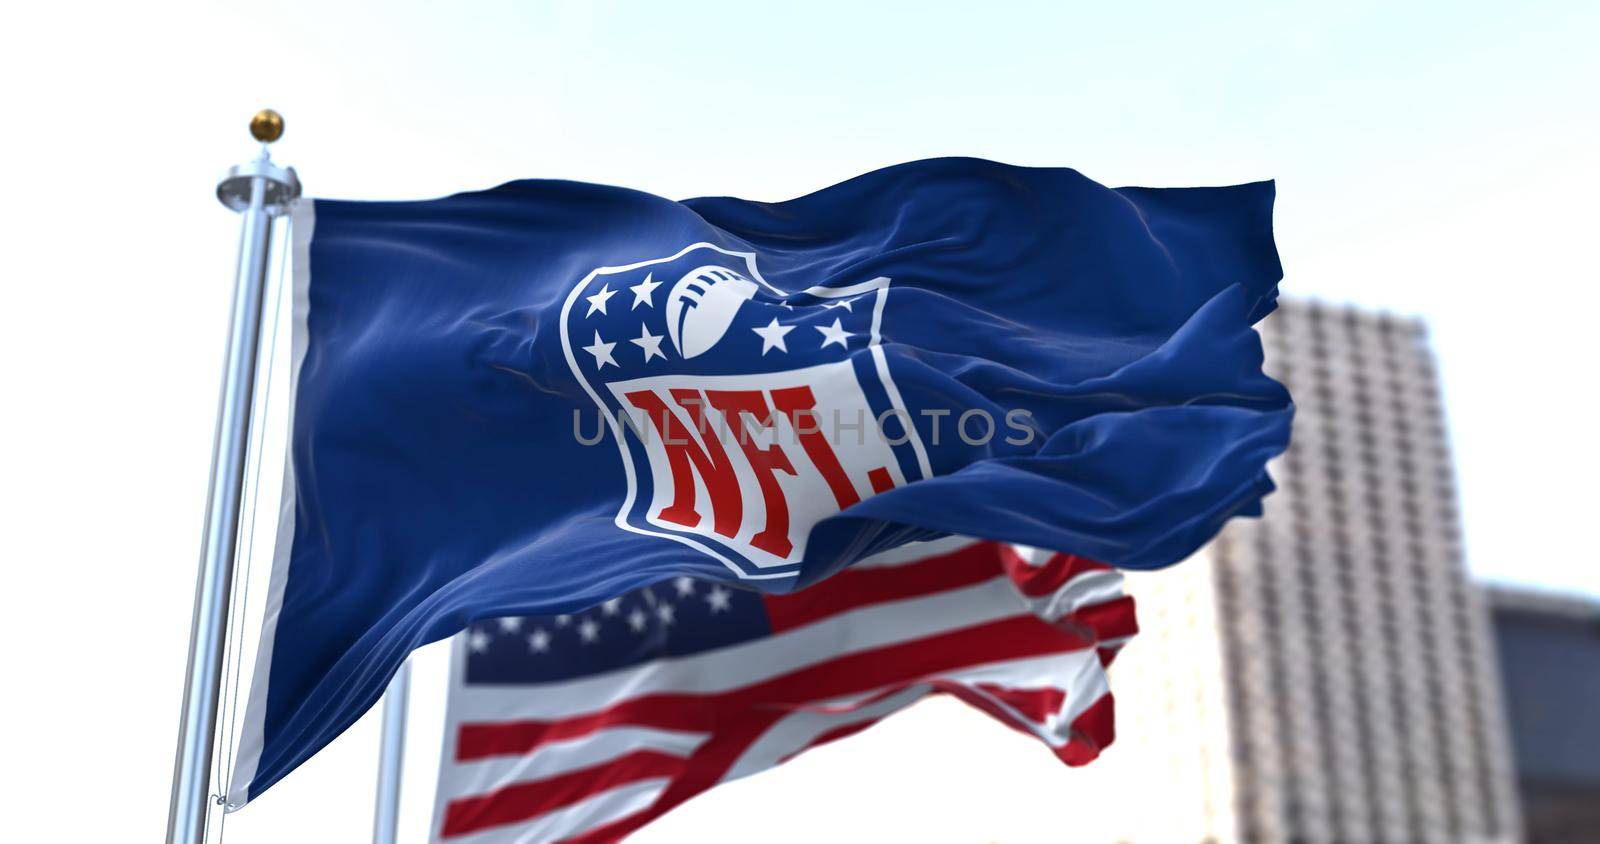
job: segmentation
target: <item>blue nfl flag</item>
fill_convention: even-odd
[[[295,214],[295,377],[290,465],[263,638],[229,802],[242,806],[324,745],[367,710],[408,652],[484,618],[567,614],[667,578],[692,577],[781,594],[804,587],[862,558],[911,542],[956,534],[1049,548],[1132,568],[1163,567],[1192,553],[1234,515],[1254,515],[1271,486],[1263,465],[1287,446],[1292,408],[1287,391],[1263,374],[1254,323],[1272,310],[1281,273],[1271,233],[1272,183],[1197,189],[1105,188],[1071,170],[1018,168],[974,159],[936,159],[887,168],[785,203],[706,198],[676,202],[616,187],[532,180],[428,202],[304,202]]]

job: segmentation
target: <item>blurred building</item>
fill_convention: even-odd
[[[1465,576],[1450,458],[1433,358],[1421,322],[1343,308],[1287,301],[1263,326],[1268,370],[1290,387],[1298,406],[1293,446],[1272,468],[1280,490],[1268,499],[1264,519],[1235,521],[1198,559],[1161,573],[1129,576],[1144,630],[1113,667],[1120,736],[1101,761],[1097,788],[1140,796],[1140,808],[1107,813],[1100,840],[1136,842],[1452,842],[1517,840],[1519,823],[1496,666],[1483,597]]]
[[[1525,829],[1530,842],[1600,842],[1600,603],[1543,593],[1495,588],[1491,593],[1494,628],[1502,669]]]

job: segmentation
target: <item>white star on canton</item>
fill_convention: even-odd
[[[490,636],[480,630],[475,630],[468,636],[468,644],[471,651],[475,653],[483,653],[487,651],[490,643]]]
[[[846,298],[824,303],[824,307],[831,308],[841,307],[848,311],[853,312],[852,304],[853,298]]]
[[[663,626],[672,624],[674,620],[674,605],[664,603],[657,606],[656,613]]]
[[[591,304],[584,317],[592,315],[597,311],[603,315],[607,313],[606,307],[608,299],[617,294],[616,291],[610,291],[607,282],[599,292],[584,298]]]
[[[549,651],[551,635],[541,628],[536,630],[527,637],[528,644],[532,652],[537,653],[543,653]]]
[[[681,576],[674,579],[674,583],[678,596],[685,597],[694,594],[694,582],[692,578],[685,576]]]
[[[646,363],[654,356],[665,359],[666,355],[660,349],[663,335],[652,335],[649,331],[648,325],[642,325],[642,335],[638,338],[629,341],[644,350]]]
[[[586,618],[578,625],[578,631],[583,642],[588,643],[592,643],[598,640],[599,624],[593,618]]]
[[[522,619],[518,617],[507,617],[498,619],[498,624],[502,632],[509,633],[514,633],[521,629]]]
[[[629,615],[627,620],[632,630],[636,632],[643,632],[647,623],[647,617],[642,610],[635,608]]]
[[[601,607],[603,615],[610,616],[614,616],[619,613],[622,600],[621,598],[613,598],[602,603]]]
[[[556,617],[555,621],[556,627],[564,627],[569,625],[571,621],[570,615],[563,614]]]
[[[773,318],[767,326],[751,328],[762,338],[762,347],[761,352],[763,356],[770,350],[775,348],[780,351],[787,352],[784,336],[792,330],[794,326],[784,326],[779,324],[777,319]]]
[[[653,307],[652,296],[653,290],[662,285],[658,282],[653,282],[652,275],[647,273],[645,280],[628,288],[634,295],[634,299],[629,311],[643,304],[647,307]]]
[[[831,344],[836,343],[843,347],[847,347],[847,338],[852,336],[852,332],[845,331],[842,327],[839,319],[835,319],[831,326],[816,326],[817,330],[824,335],[823,348]]]
[[[711,591],[707,594],[707,600],[712,614],[731,609],[731,593],[726,589],[719,585],[713,587]]]
[[[612,351],[617,344],[613,342],[605,342],[596,330],[593,344],[582,348],[594,356],[597,368],[601,369],[608,364],[616,366]]]

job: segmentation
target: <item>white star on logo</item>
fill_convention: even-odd
[[[674,585],[679,597],[691,596],[694,592],[694,582],[692,578],[685,576],[681,576],[674,579]]]
[[[532,652],[537,653],[543,653],[548,651],[551,637],[546,631],[541,628],[536,630],[526,638]]]
[[[585,315],[586,318],[597,311],[604,315],[607,313],[606,306],[607,302],[612,296],[616,295],[616,291],[610,291],[608,283],[605,283],[599,292],[584,298],[591,304]]]
[[[614,359],[612,351],[616,344],[615,342],[604,342],[596,330],[593,344],[582,348],[594,356],[597,368],[603,369],[605,365],[609,364],[614,366],[618,365]]]
[[[490,636],[480,630],[476,630],[471,633],[468,638],[468,644],[471,651],[475,653],[483,653],[487,651],[490,643]]]
[[[653,282],[652,275],[647,273],[646,279],[640,283],[627,288],[634,294],[634,299],[630,311],[643,303],[646,307],[653,307],[652,296],[653,290],[662,285],[658,282]]]
[[[673,605],[664,603],[657,606],[656,611],[658,617],[663,626],[672,624],[674,620],[674,609]]]
[[[643,611],[636,607],[629,615],[627,620],[632,630],[636,632],[642,632],[646,625],[647,617]]]
[[[603,615],[610,616],[614,616],[618,614],[622,602],[622,598],[613,598],[602,603],[601,607]]]
[[[731,609],[731,593],[719,585],[714,587],[707,595],[707,600],[712,614],[722,611]]]
[[[774,348],[787,353],[784,336],[793,329],[793,326],[784,326],[779,324],[775,317],[767,326],[751,328],[762,338],[762,347],[761,352],[763,356],[769,351]]]
[[[522,619],[518,617],[507,617],[498,619],[498,624],[502,632],[509,633],[514,633],[521,629]]]
[[[597,641],[599,629],[599,625],[593,618],[586,618],[578,625],[578,631],[583,642],[590,643]]]
[[[660,348],[663,335],[653,335],[649,332],[648,325],[642,325],[642,335],[638,338],[628,341],[644,349],[645,362],[649,361],[653,356],[667,358]]]
[[[835,319],[831,326],[816,326],[817,330],[824,335],[823,348],[831,344],[836,343],[843,347],[847,347],[847,339],[853,333],[843,330],[839,319]]]

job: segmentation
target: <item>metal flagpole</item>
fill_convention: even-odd
[[[373,840],[374,844],[396,844],[397,840],[401,782],[406,735],[411,664],[408,658],[385,690]]]
[[[250,132],[262,147],[255,161],[232,168],[217,186],[218,200],[244,217],[222,387],[214,439],[213,456],[174,774],[167,837],[168,844],[203,844],[207,830],[210,776],[239,524],[239,515],[260,340],[259,334],[273,218],[282,215],[301,190],[294,170],[273,164],[266,146],[281,137],[284,122],[279,114],[267,109],[253,116]]]

